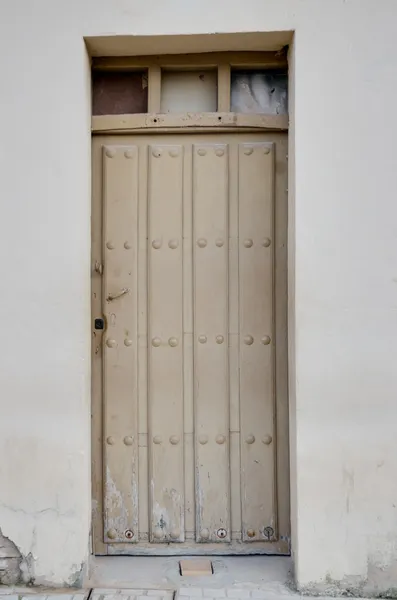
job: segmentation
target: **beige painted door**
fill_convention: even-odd
[[[286,134],[211,134],[177,134],[94,137],[93,148],[93,288],[93,319],[104,318],[104,329],[93,329],[93,375],[95,543],[96,553],[126,554],[285,553],[289,551],[288,445],[286,347]]]

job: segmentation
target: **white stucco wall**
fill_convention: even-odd
[[[397,380],[396,357],[397,321],[397,161],[396,156],[397,114],[393,107],[397,94],[397,59],[393,37],[396,33],[397,3],[393,0],[199,0],[35,0],[2,0],[0,4],[0,122],[1,274],[0,463],[0,528],[30,560],[36,581],[58,584],[75,582],[89,555],[90,497],[90,192],[89,73],[83,36],[179,34],[251,31],[295,30],[295,98],[294,103],[295,187],[291,181],[291,240],[296,239],[290,250],[295,290],[291,287],[291,362],[291,402],[292,456],[293,540],[298,584],[319,589],[334,582],[368,589],[397,587]]]

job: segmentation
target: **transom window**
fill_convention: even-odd
[[[94,58],[92,66],[92,116],[113,115],[126,115],[152,113],[167,114],[196,113],[232,113],[267,115],[288,115],[288,91],[287,58],[284,52],[241,52],[239,53],[213,53],[193,55],[182,55],[110,58]]]

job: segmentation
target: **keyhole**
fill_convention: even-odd
[[[265,527],[263,531],[265,537],[269,540],[273,537],[274,533],[274,532],[273,528],[268,526],[269,527]]]

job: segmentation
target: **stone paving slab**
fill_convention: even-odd
[[[106,589],[96,588],[92,590],[88,589],[72,593],[63,591],[47,593],[43,593],[43,590],[8,588],[0,588],[0,600],[201,600],[309,600],[309,598],[291,590],[275,591],[268,586],[263,588],[246,586],[242,587],[203,587],[186,585],[175,590],[169,589]],[[312,600],[330,600],[330,598],[319,596]],[[365,600],[357,598],[354,600]],[[331,600],[338,600],[337,597]],[[346,600],[341,598],[339,600]]]
[[[181,587],[178,591],[177,596],[177,600],[196,600],[200,598],[207,600],[229,599],[238,600],[245,600],[249,599],[262,600],[266,600],[269,598],[269,594],[268,590],[240,588],[214,588],[192,587]]]
[[[43,593],[43,591],[32,588],[28,590],[9,587],[0,590],[0,600],[86,600],[89,595],[89,600],[173,600],[175,594],[175,590],[149,589],[99,589],[95,588],[92,591],[88,589],[73,593],[60,591],[59,592]]]
[[[89,600],[173,600],[175,594],[175,590],[153,589],[148,590],[142,589],[102,589],[96,588],[92,590]]]
[[[86,590],[72,594],[63,592],[44,594],[41,592],[32,590],[28,592],[20,590],[16,593],[17,590],[10,588],[8,592],[1,590],[0,596],[0,600],[86,600],[89,595],[89,600],[175,600],[195,600],[230,600],[269,600],[269,591],[265,589],[250,589],[245,587],[237,588],[227,588],[219,587],[215,588],[192,586],[180,587],[177,591],[173,590],[155,589],[126,589],[96,588],[92,590]]]
[[[32,591],[26,592],[21,592],[17,593],[13,590],[11,588],[9,593],[1,590],[0,596],[0,600],[85,600],[89,594],[89,590],[85,590],[81,592],[75,593],[56,593],[44,594],[41,592],[37,592],[32,589]]]
[[[155,589],[148,590],[138,589],[99,589],[95,588],[90,596],[89,600],[173,600],[175,594],[176,600],[199,600],[200,598],[204,600],[251,600],[269,600],[269,591],[266,589],[257,589],[259,588],[247,589],[246,587],[236,588],[212,587],[187,586],[181,587],[176,591]]]

